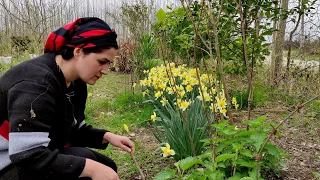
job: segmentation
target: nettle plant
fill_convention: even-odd
[[[214,78],[212,75],[204,74],[197,75],[197,69],[193,68],[188,68],[184,65],[176,67],[174,63],[171,63],[166,66],[163,65],[153,68],[149,71],[145,71],[147,77],[139,82],[143,89],[143,95],[148,97],[148,101],[152,103],[155,107],[155,111],[151,118],[156,131],[154,134],[157,140],[161,143],[167,142],[176,152],[174,156],[175,160],[180,160],[189,156],[194,156],[199,155],[203,152],[204,144],[201,140],[208,137],[208,117],[211,125],[214,121],[213,111],[225,117],[228,109],[225,96],[223,90],[216,90],[215,83],[212,89]],[[236,108],[238,106],[234,98],[233,104]],[[220,86],[217,81],[217,86]]]
[[[214,152],[209,146],[209,139],[205,139],[201,140],[205,149],[202,154],[196,157],[188,157],[175,163],[177,170],[167,169],[159,173],[155,179],[157,180],[176,179],[182,179],[221,180],[225,179],[232,180],[248,180],[263,179],[264,174],[268,174],[279,175],[277,171],[281,167],[286,166],[283,159],[286,155],[281,152],[283,151],[269,141],[262,147],[267,136],[273,129],[274,123],[266,122],[266,117],[263,116],[253,120],[246,121],[242,124],[249,126],[249,129],[245,128],[241,128],[233,125],[228,125],[228,121],[226,120],[218,124],[212,124],[216,131],[216,133],[213,139],[215,145]],[[258,155],[261,150],[261,156]]]

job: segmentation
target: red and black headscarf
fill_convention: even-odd
[[[87,48],[92,47],[109,45],[118,48],[118,45],[116,40],[117,36],[114,30],[110,28],[108,24],[102,20],[98,18],[92,17],[85,18],[77,18],[74,22],[67,24],[51,33],[48,38],[44,47],[44,53],[51,52],[59,52],[63,46],[78,48]]]

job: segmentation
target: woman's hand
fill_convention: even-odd
[[[127,137],[118,135],[108,132],[106,132],[103,137],[103,143],[107,143],[108,142],[112,144],[112,145],[120,148],[127,152],[132,153],[134,152],[134,145],[132,141]]]

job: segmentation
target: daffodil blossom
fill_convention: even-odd
[[[163,153],[163,157],[171,156],[175,155],[175,151],[171,149],[170,150],[170,146],[167,142],[166,145],[166,147],[161,147],[161,149]]]
[[[232,100],[232,104],[236,104],[237,102],[235,97],[233,97]]]
[[[166,98],[164,97],[163,96],[161,101],[160,101],[162,104],[162,106],[165,106],[168,102]]]
[[[228,116],[226,116],[227,110],[225,109],[221,109],[220,112],[222,114],[226,117]]]
[[[157,100],[160,96],[161,98],[162,93],[163,92],[159,91],[155,93],[155,97]]]
[[[186,88],[186,90],[187,92],[191,92],[193,89],[191,85],[187,85]]]
[[[129,132],[129,128],[128,127],[125,123],[123,126],[123,127],[126,132]]]
[[[188,107],[190,104],[190,103],[186,101],[182,101],[180,104],[180,109],[182,109],[182,111],[185,111]]]
[[[155,111],[152,116],[151,114],[151,120],[155,122],[156,120],[156,116],[157,118]]]

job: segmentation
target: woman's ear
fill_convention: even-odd
[[[74,57],[77,59],[81,56],[82,50],[81,48],[74,48],[73,54],[74,52]]]

